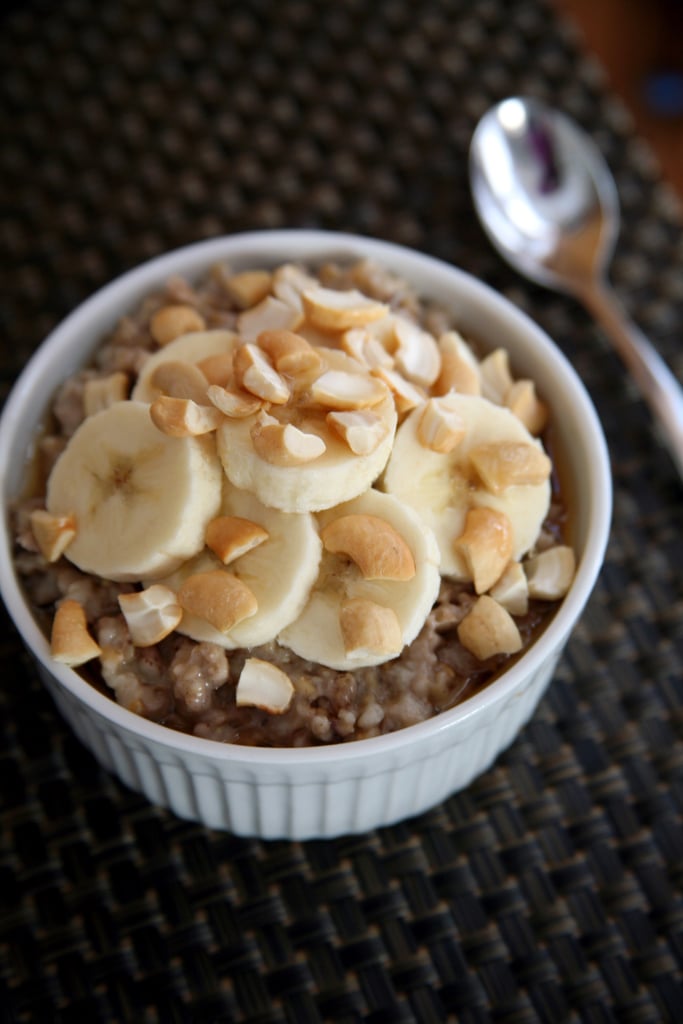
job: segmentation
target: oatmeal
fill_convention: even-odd
[[[176,278],[125,316],[85,368],[61,385],[53,400],[49,426],[37,444],[37,487],[14,508],[15,562],[29,598],[51,639],[52,653],[126,708],[177,730],[224,742],[265,746],[306,746],[361,739],[401,729],[454,706],[478,691],[533,642],[572,582],[575,557],[564,539],[566,509],[546,444],[549,413],[531,380],[515,378],[503,346],[483,356],[460,335],[449,314],[421,300],[406,283],[372,263],[256,268],[237,272],[219,265],[197,286]]]

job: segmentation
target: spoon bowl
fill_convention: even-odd
[[[543,286],[575,295],[596,318],[622,358],[649,405],[656,425],[683,477],[683,393],[679,383],[648,340],[627,317],[605,278],[619,233],[619,203],[614,179],[596,144],[568,117],[532,98],[509,97],[484,114],[473,135],[470,150],[470,182],[474,204],[484,230],[501,255],[520,273]]]

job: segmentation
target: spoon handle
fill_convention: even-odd
[[[634,379],[651,410],[663,442],[667,446],[680,474],[683,479],[683,389],[681,385],[646,337],[628,318],[610,287],[599,280],[582,290],[582,298],[586,306],[603,328]]]

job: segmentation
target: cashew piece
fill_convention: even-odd
[[[497,602],[487,594],[479,597],[469,613],[463,618],[457,628],[458,637],[462,645],[481,661],[500,654],[513,654],[522,649],[522,640],[518,628],[511,615]]]
[[[393,609],[364,598],[351,598],[341,604],[339,621],[345,650],[348,657],[356,658],[360,661],[370,656],[379,655],[398,656],[404,645],[402,631],[397,615]]]
[[[221,569],[217,569],[193,574],[184,580],[177,593],[178,602],[184,610],[203,619],[220,632],[227,633],[235,624],[256,613],[258,607],[255,595],[237,576]]]
[[[205,330],[206,323],[203,317],[196,309],[186,304],[170,304],[162,307],[154,313],[150,321],[150,333],[157,344],[162,348],[184,334]]]
[[[403,581],[411,580],[416,574],[415,559],[406,541],[390,523],[379,517],[368,514],[355,513],[340,516],[323,527],[320,533],[324,548],[330,553],[347,555],[358,567],[364,579],[370,580],[377,579]]]
[[[103,652],[89,632],[84,608],[77,600],[67,599],[57,606],[51,629],[51,654],[56,661],[71,667],[77,667],[98,656]]]

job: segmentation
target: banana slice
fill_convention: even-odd
[[[357,496],[367,489],[383,470],[389,456],[396,428],[397,416],[391,391],[355,360],[339,350],[322,348],[314,350],[320,354],[320,365],[306,381],[306,388],[292,387],[291,397],[287,402],[242,418],[228,418],[216,429],[217,448],[227,477],[235,487],[252,492],[266,505],[291,513],[318,511]],[[372,413],[367,425],[368,445],[359,444],[355,433],[352,448],[337,420],[339,411],[353,411],[360,408]]]
[[[207,523],[216,515],[221,499],[222,472],[212,439],[205,437],[170,438],[159,431],[151,421],[148,404],[123,400],[84,420],[57,461],[50,476],[47,489],[47,509],[53,516],[72,514],[76,521],[76,533],[64,555],[82,570],[115,581],[133,581],[165,575],[202,549]]]
[[[339,670],[379,664],[397,656],[418,634],[437,597],[440,582],[438,545],[432,532],[412,509],[392,496],[370,488],[358,498],[319,513],[317,517],[324,546],[319,575],[303,612],[279,634],[278,641],[305,659]]]
[[[236,489],[225,480],[220,515],[234,517],[256,525],[268,534],[266,539],[226,565],[208,548],[187,562],[162,582],[176,593],[184,580],[193,574],[222,570],[238,578],[254,595],[257,605],[255,613],[237,623],[224,634],[212,626],[204,619],[185,612],[177,631],[195,640],[215,642],[227,649],[256,647],[269,642],[300,613],[317,577],[322,548],[315,520],[311,514],[289,514],[267,507],[252,494]]]
[[[503,514],[509,522],[512,536],[511,558],[519,560],[535,543],[550,504],[550,462],[542,451],[541,443],[534,439],[517,417],[508,410],[480,396],[450,393],[420,406],[410,413],[397,431],[392,452],[382,480],[382,488],[413,507],[435,534],[441,551],[441,570],[443,574],[464,581],[472,579],[471,565],[455,544],[464,532],[468,510],[485,507]],[[450,422],[453,433],[458,433],[452,423],[461,422],[461,435],[449,451],[437,451],[429,446],[430,425],[435,415],[435,407],[441,406],[445,422]],[[475,467],[478,463],[486,484]],[[526,461],[531,469],[524,471]]]
[[[161,389],[153,385],[152,379],[157,369],[163,364],[174,362],[196,364],[207,358],[225,353],[232,353],[239,343],[238,336],[232,331],[220,329],[214,330],[188,332],[177,338],[150,356],[144,364],[131,394],[132,400],[152,403],[161,393]]]

